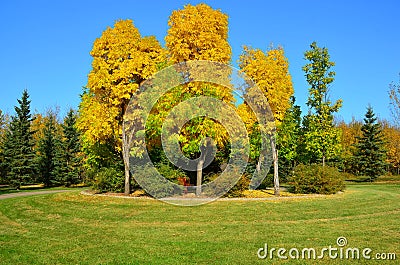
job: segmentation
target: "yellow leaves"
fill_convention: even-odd
[[[77,124],[78,129],[82,131],[84,138],[88,141],[93,144],[97,142],[101,143],[108,139],[114,139],[118,138],[118,125],[114,122],[116,114],[118,116],[118,109],[111,106],[102,100],[90,94],[84,94],[82,97],[82,101],[80,105],[80,115]]]
[[[271,109],[274,115],[275,121],[279,124],[283,119],[286,111],[290,105],[290,98],[294,92],[291,77],[288,68],[288,61],[284,54],[283,48],[271,49],[265,53],[258,49],[254,49],[245,46],[242,54],[239,60],[239,65],[242,71],[256,83],[264,93],[268,100]]]
[[[170,53],[170,56],[173,63],[191,60],[208,60],[226,63],[230,62],[231,54],[231,49],[227,40],[228,34],[228,16],[220,11],[216,10],[205,4],[200,4],[195,6],[189,5],[185,6],[183,10],[173,11],[169,19],[168,25],[170,26],[166,39],[166,45]]]
[[[385,137],[386,141],[386,145],[385,147],[387,151],[387,162],[392,164],[394,168],[400,168],[400,129],[395,127],[390,127],[386,125],[386,126],[383,127],[383,133]]]
[[[113,28],[107,28],[99,38],[95,40],[91,54],[93,58],[92,69],[88,76],[87,93],[82,97],[82,101],[80,107],[80,116],[78,120],[78,127],[83,133],[86,140],[92,143],[99,142],[103,142],[109,139],[119,139],[122,131],[122,118],[126,107],[132,95],[138,88],[140,83],[157,71],[158,64],[166,60],[166,52],[154,37],[146,37],[142,38],[138,30],[133,24],[132,20],[120,20],[115,23]]]

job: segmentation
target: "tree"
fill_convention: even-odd
[[[381,122],[383,131],[384,139],[386,140],[385,144],[385,148],[387,151],[386,155],[387,161],[389,168],[392,172],[396,174],[400,174],[400,128],[391,124],[387,121],[383,121]]]
[[[300,153],[302,142],[301,113],[300,105],[295,105],[295,98],[292,96],[290,108],[288,108],[284,117],[284,118],[279,126],[277,136],[277,148],[279,151],[280,160],[279,158],[280,165],[279,167],[280,171],[284,173],[283,175],[288,176],[295,166],[300,162],[301,158]]]
[[[69,186],[73,184],[77,184],[80,180],[81,182],[82,160],[80,139],[80,135],[76,126],[76,122],[77,116],[73,109],[70,109],[66,116],[62,125],[62,138],[58,143],[57,153],[55,154],[56,162],[55,167],[56,173],[54,174],[58,177],[58,182],[66,186]]]
[[[159,69],[161,63],[165,61],[165,51],[154,37],[141,37],[140,33],[131,20],[120,20],[115,23],[113,28],[107,28],[100,38],[96,39],[90,54],[93,58],[92,69],[88,77],[88,83],[83,95],[79,110],[80,115],[77,124],[78,129],[82,131],[83,145],[89,152],[98,150],[99,145],[107,145],[111,147],[111,153],[119,153],[124,160],[125,172],[125,194],[130,194],[129,151],[122,141],[124,137],[122,127],[124,114],[132,94],[136,91],[141,83]]]
[[[169,29],[165,39],[171,63],[182,63],[192,60],[204,60],[225,63],[229,63],[231,56],[231,48],[228,42],[228,16],[220,11],[216,10],[205,4],[201,4],[194,6],[189,4],[184,7],[184,9],[173,11],[168,21]],[[206,137],[212,137],[219,149],[223,149],[227,142],[227,133],[221,125],[208,118],[200,117],[188,122],[182,129],[180,133],[180,142],[181,148],[184,154],[191,158],[200,158],[197,165],[196,186],[196,194],[200,196],[202,182],[203,168],[206,152],[200,152],[199,150],[204,148],[208,142],[200,142]],[[230,89],[219,85],[192,82],[186,85],[181,86],[166,96],[167,100],[170,104],[162,104],[162,109],[158,109],[159,119],[163,120],[163,114],[167,113],[169,109],[178,103],[191,96],[211,96],[232,105],[234,99]],[[229,79],[229,73],[219,73]]]
[[[18,100],[19,106],[15,107],[16,115],[11,117],[11,121],[5,135],[5,139],[3,148],[4,160],[3,164],[6,167],[7,177],[9,181],[14,187],[19,188],[21,184],[29,182],[33,180],[35,172],[35,164],[34,160],[35,156],[33,149],[34,144],[33,139],[33,132],[31,129],[31,123],[33,119],[30,110],[30,103],[28,91],[24,90],[21,99]]]
[[[283,48],[271,49],[265,53],[258,49],[253,49],[245,46],[239,61],[239,66],[242,71],[254,81],[263,92],[267,99],[273,114],[277,127],[283,121],[286,111],[290,106],[290,98],[294,92],[291,77],[288,68],[288,61],[284,54]],[[274,170],[274,185],[275,195],[279,196],[278,156],[278,152],[276,146],[275,140],[272,136],[270,142],[273,156]]]
[[[329,86],[334,80],[335,72],[330,70],[336,63],[330,61],[330,56],[327,48],[320,48],[314,41],[310,46],[311,49],[305,52],[304,56],[308,63],[302,68],[305,73],[305,77],[309,85],[309,95],[307,105],[309,108],[309,113],[306,115],[303,123],[305,128],[304,139],[305,137],[305,147],[309,154],[310,162],[316,162],[321,159],[324,166],[326,161],[339,155],[341,150],[340,139],[340,131],[334,125],[333,121],[334,119],[333,114],[339,110],[342,104],[342,99],[332,103],[329,98]]]
[[[0,183],[5,183],[6,181],[5,179],[6,167],[4,164],[4,142],[5,134],[7,129],[8,123],[8,118],[0,109]]]
[[[347,124],[343,121],[338,123],[337,128],[341,130],[341,141],[342,151],[341,158],[343,162],[343,166],[342,170],[345,172],[356,173],[356,164],[354,160],[355,146],[358,142],[357,137],[361,137],[361,132],[362,122],[357,120],[353,117],[351,122]]]
[[[375,180],[380,174],[384,172],[386,163],[385,162],[386,157],[385,156],[386,151],[384,150],[385,142],[383,137],[383,133],[381,125],[379,124],[371,106],[369,106],[365,115],[364,123],[361,129],[362,133],[361,137],[357,137],[358,142],[355,146],[356,150],[354,157],[355,162],[356,160],[359,175],[369,176],[371,181]]]
[[[37,163],[38,173],[40,177],[39,180],[47,187],[57,184],[56,167],[56,157],[58,146],[59,139],[57,139],[56,127],[56,123],[57,123],[55,114],[49,111],[43,132],[43,137],[39,141],[37,152]]]
[[[393,82],[389,85],[389,93],[391,109],[394,120],[398,127],[399,125],[400,127],[400,83],[397,84]]]

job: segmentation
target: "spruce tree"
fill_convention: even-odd
[[[293,96],[291,99],[291,105],[289,109],[287,109],[283,120],[278,127],[277,138],[277,145],[279,152],[280,159],[279,162],[279,169],[280,173],[283,177],[287,177],[295,166],[300,160],[300,156],[299,151],[302,145],[301,140],[301,110],[299,105],[295,105],[295,99]]]
[[[3,152],[5,169],[8,181],[14,187],[19,188],[22,183],[28,183],[33,181],[35,172],[35,162],[34,160],[35,156],[33,148],[34,144],[33,139],[33,132],[31,129],[31,123],[33,119],[30,110],[30,103],[28,91],[24,90],[21,99],[18,100],[19,106],[15,106],[16,115],[11,117],[11,121],[6,131],[3,146]]]
[[[379,124],[371,106],[369,106],[365,115],[364,123],[361,129],[363,135],[357,137],[358,141],[355,145],[356,149],[355,153],[354,158],[357,168],[358,174],[361,175],[369,176],[371,181],[375,180],[378,176],[384,172],[386,163],[385,162],[385,158],[386,152],[384,148],[385,143],[383,137],[382,128],[380,124]]]
[[[62,125],[63,138],[58,142],[58,146],[56,156],[56,177],[60,183],[66,186],[79,183],[81,180],[81,165],[82,161],[81,156],[81,147],[80,142],[79,133],[76,127],[76,121],[77,117],[74,111],[70,109],[66,116]]]
[[[54,114],[50,113],[48,115],[48,119],[45,124],[45,128],[43,130],[43,137],[40,141],[38,147],[38,153],[37,160],[38,172],[40,177],[40,181],[44,183],[47,187],[58,184],[55,178],[55,162],[57,145],[56,124],[56,118]]]

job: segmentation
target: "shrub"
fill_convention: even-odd
[[[205,179],[204,183],[214,181],[214,189],[210,190],[210,191],[212,195],[219,194],[224,194],[228,186],[230,186],[230,180],[226,179],[219,178],[220,174],[213,173],[206,176]],[[247,174],[243,174],[234,186],[228,191],[226,193],[223,197],[242,197],[243,195],[243,191],[244,191],[249,189],[250,179],[248,175]]]
[[[324,167],[320,165],[297,165],[294,171],[293,175],[289,179],[289,184],[291,184],[291,191],[295,193],[302,193],[333,194],[339,191],[343,191],[345,187],[344,180],[343,176],[336,168],[327,166]]]
[[[135,167],[133,167],[134,177],[144,189],[147,194],[157,198],[160,198],[172,196],[176,194],[181,194],[183,190],[181,187],[174,186],[167,182],[169,179],[162,174],[164,173],[161,172],[151,164],[152,165],[146,165]],[[159,176],[160,173],[163,177]],[[170,170],[175,170],[171,168]]]
[[[174,167],[173,165],[165,163],[158,163],[156,166],[157,171],[164,177],[168,180],[177,184],[178,184],[178,179],[181,178],[185,178],[186,176],[185,172],[183,170],[175,168]]]
[[[87,173],[90,176],[92,187],[95,190],[99,192],[122,192],[124,189],[124,175],[123,171],[116,169],[112,167],[104,167],[97,170],[93,170]]]

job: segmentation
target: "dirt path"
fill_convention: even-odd
[[[24,192],[20,192],[4,194],[0,195],[0,200],[11,198],[27,196],[37,195],[50,194],[54,193],[67,192],[72,190],[49,190],[47,191],[42,191]]]

